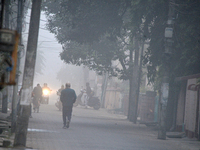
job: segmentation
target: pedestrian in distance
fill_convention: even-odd
[[[57,95],[60,96],[61,94],[61,92],[64,88],[65,90],[64,85],[62,85],[60,89],[57,91]]]
[[[61,91],[65,89],[65,86],[63,84],[61,87],[57,92],[57,94],[59,97],[57,100],[56,105],[55,103],[56,107],[58,107],[59,110],[62,110],[62,102],[60,100]]]
[[[36,88],[35,86],[32,93],[33,99],[33,109],[35,113],[37,110],[37,114],[39,112],[39,108],[42,95],[42,89],[40,85],[41,84],[37,84]]]
[[[87,108],[89,99],[91,95],[92,91],[89,83],[88,81],[86,84],[86,92],[87,96],[85,98],[85,108]]]
[[[65,89],[61,91],[60,99],[62,103],[63,108],[62,111],[63,122],[64,126],[63,127],[64,129],[69,128],[69,126],[71,119],[73,105],[75,102],[77,97],[75,92],[74,90],[69,87],[71,87],[70,83],[66,83],[65,85]]]

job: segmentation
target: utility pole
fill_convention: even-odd
[[[3,89],[2,95],[3,93],[2,108],[2,113],[7,113],[8,98],[8,87],[4,88],[6,89]],[[1,0],[1,8],[0,23],[0,29],[4,28],[3,27],[4,19],[4,14],[5,10],[4,12],[5,6],[5,0]],[[8,27],[8,24],[6,24],[6,27]],[[8,79],[6,75],[6,81]]]
[[[17,113],[17,105],[18,95],[17,97],[18,89],[18,80],[19,74],[18,76],[19,66],[20,59],[18,56],[17,65],[17,73],[15,81],[16,79],[16,85],[14,85],[13,91],[12,106],[12,117],[11,132],[14,133],[16,128],[16,121],[17,117],[16,119]],[[17,22],[17,32],[21,35],[22,30],[22,26],[23,10],[23,4],[24,4],[23,0],[18,0],[18,7]],[[22,41],[22,36],[20,39],[20,45]]]
[[[1,0],[1,9],[0,22],[0,29],[4,27],[3,26],[4,15],[5,1],[6,0]]]
[[[30,23],[28,40],[26,56],[24,71],[22,89],[20,105],[20,113],[17,120],[16,132],[14,142],[14,146],[26,146],[26,141],[27,131],[30,113],[30,109],[31,95],[33,83],[33,77],[35,69],[35,64],[37,48],[38,36],[39,28],[40,16],[41,4],[42,0],[36,0],[32,1],[32,6]]]
[[[10,0],[6,0],[5,3],[5,13],[6,11],[5,16],[5,28],[9,29],[10,24],[9,23],[10,19],[9,21],[10,17],[9,18],[10,14],[10,10],[9,6],[10,4]]]
[[[170,63],[169,59],[171,56],[172,46],[173,40],[172,42],[173,33],[174,15],[174,0],[169,0],[169,8],[168,17],[167,26],[165,29],[165,49],[164,56],[165,62],[164,75],[161,88],[161,94],[160,111],[159,126],[158,135],[158,139],[162,139],[165,140],[166,138],[166,111],[168,101],[169,85],[169,71]]]

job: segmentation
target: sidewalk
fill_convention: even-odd
[[[196,139],[190,139],[186,137],[182,137],[184,138],[167,138],[165,139],[173,143],[175,143],[178,147],[179,145],[181,149],[192,150],[200,150],[200,141],[199,141]],[[90,116],[94,117],[95,118],[99,118],[116,119],[126,120],[128,121],[126,116],[122,115],[109,113],[110,112],[105,109],[101,109],[95,113],[90,114]],[[153,127],[154,128],[150,127],[146,127],[145,125],[139,124],[133,124],[133,126],[140,126],[144,127],[145,131],[146,129],[147,134],[154,134],[156,137],[158,133],[158,131]],[[84,113],[86,114],[80,114],[83,116],[88,116],[88,113]]]
[[[186,137],[185,138],[179,139],[173,139],[172,142],[176,142],[179,146],[185,148],[189,150],[200,150],[200,141],[198,141],[195,139],[190,139]]]
[[[199,141],[196,139],[189,139],[188,137],[176,138],[170,138],[166,137],[166,140],[173,144],[175,144],[179,147],[180,147],[181,150],[183,149],[186,150],[200,150],[200,141]],[[155,131],[152,127],[146,127],[150,129],[148,129],[148,134],[150,133],[155,135],[157,138],[158,132],[157,128]]]

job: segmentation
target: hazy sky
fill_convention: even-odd
[[[37,83],[40,83],[42,87],[44,83],[47,83],[48,85],[52,90],[52,96],[51,96],[53,100],[56,98],[56,89],[57,91],[59,87],[60,89],[61,84],[56,78],[57,73],[64,64],[60,59],[59,54],[62,50],[62,49],[61,45],[57,42],[53,34],[52,34],[47,30],[45,28],[46,18],[43,12],[41,12],[40,25],[39,35],[38,40],[38,45],[37,49],[38,49],[43,52],[45,59],[45,67],[43,71],[43,75],[38,75],[34,77],[34,81],[33,86],[36,86]],[[30,9],[26,17],[26,25],[25,29],[22,34],[24,43],[25,45],[24,49],[26,50],[26,47],[28,35],[30,19]],[[23,70],[24,66],[24,63],[25,55],[21,54],[21,67]],[[56,101],[51,101],[51,97],[49,102],[53,104]],[[22,81],[22,77],[21,75],[21,79]]]
[[[83,73],[77,73],[77,68],[75,69],[76,66],[73,67],[69,65],[65,66],[67,65],[60,59],[59,55],[62,50],[62,46],[58,43],[54,36],[54,34],[52,34],[46,29],[45,25],[47,22],[44,12],[41,12],[40,25],[38,41],[38,45],[37,50],[43,51],[43,55],[45,59],[45,66],[42,75],[38,74],[34,77],[34,81],[33,86],[34,87],[39,83],[40,83],[42,87],[44,83],[47,83],[48,85],[52,90],[50,97],[50,103],[53,104],[57,98],[56,91],[60,88],[63,83],[62,83],[58,80],[56,78],[58,71],[62,68],[68,68],[63,71],[69,71],[71,68],[71,73],[75,73],[75,75],[79,74],[80,75]],[[22,34],[24,43],[25,45],[25,51],[27,42],[29,28],[30,16],[30,11],[29,9],[26,19],[26,27]],[[22,61],[20,65],[22,69],[24,64],[25,55],[24,55],[21,60]],[[67,74],[63,76],[66,77],[66,82],[71,82],[73,81],[68,81],[69,76],[68,72]],[[77,80],[77,81],[80,85],[80,77],[83,78],[81,75]],[[72,88],[74,88],[73,85],[78,84],[74,82],[70,84],[72,84]],[[79,72],[82,71],[82,67],[79,67]],[[71,76],[75,77],[74,75]],[[84,84],[81,85],[84,86]]]
[[[53,88],[59,88],[61,83],[60,84],[58,80],[56,80],[56,76],[57,72],[58,72],[63,64],[63,63],[60,59],[59,54],[62,50],[62,49],[61,45],[57,42],[53,34],[52,34],[47,30],[45,28],[46,18],[44,14],[45,13],[41,13],[40,27],[39,34],[38,45],[38,49],[42,51],[44,53],[45,61],[45,70],[42,72],[44,73],[43,75],[39,75],[35,77],[34,81],[35,85],[37,82],[41,83],[41,84],[45,82],[48,83],[49,86]]]

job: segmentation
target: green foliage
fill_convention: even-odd
[[[87,66],[91,69],[96,70],[100,74],[106,71],[109,71],[110,75],[115,76],[120,75],[124,80],[127,73],[128,63],[128,55],[124,53],[130,50],[125,48],[125,44],[121,40],[129,37],[127,29],[124,29],[122,34],[122,28],[124,20],[125,13],[130,6],[130,0],[121,0],[117,1],[113,0],[108,1],[106,0],[95,0],[97,1],[89,0],[59,0],[55,2],[54,0],[43,3],[43,10],[45,11],[48,18],[48,22],[47,26],[50,31],[55,34],[56,38],[63,46],[63,51],[60,55],[62,60],[68,63],[78,65],[82,64]],[[119,68],[119,66],[112,66],[113,61],[120,59],[122,64],[123,62],[123,69]],[[131,18],[127,14],[127,18]]]
[[[94,41],[98,41],[100,37],[106,33],[110,33],[111,37],[115,38],[115,35],[119,35],[121,26],[123,22],[122,18],[128,4],[126,0],[108,0],[110,1],[104,0],[63,0],[53,1],[44,2],[44,9],[42,9],[46,12],[49,21],[48,26],[49,30],[53,33],[55,33],[60,43],[71,40],[80,43],[91,43]]]
[[[83,0],[50,0],[43,5],[48,18],[48,22],[47,26],[50,31],[55,34],[56,38],[63,46],[63,51],[60,55],[62,60],[68,63],[79,65],[84,64],[97,71],[101,74],[104,71],[109,71],[110,75],[117,76],[121,79],[133,80],[134,61],[133,59],[135,47],[134,42],[137,41],[142,41],[149,40],[149,46],[144,55],[143,64],[147,66],[149,82],[153,84],[155,89],[159,90],[161,86],[163,76],[166,68],[169,75],[169,97],[167,109],[168,128],[172,124],[173,120],[175,101],[177,99],[179,87],[174,81],[175,77],[188,75],[198,73],[200,72],[200,9],[200,0],[177,0],[173,3],[168,0]],[[168,18],[169,4],[173,7],[175,12],[174,19],[175,23],[173,27],[173,39],[171,54],[164,54],[165,50],[165,39],[164,34]],[[117,64],[113,65],[116,59],[119,61],[121,66]]]
[[[174,41],[172,53],[170,57],[163,55],[165,49],[164,45],[165,41],[164,34],[164,30],[167,25],[169,1],[165,0],[109,0],[56,0],[58,1],[51,0],[44,3],[43,8],[48,18],[48,22],[47,26],[50,31],[54,33],[59,42],[63,44],[63,51],[61,54],[61,59],[68,63],[79,65],[83,64],[101,72],[106,70],[111,72],[112,75],[117,75],[123,79],[129,79],[134,66],[130,56],[130,54],[134,51],[133,38],[139,40],[150,39],[150,44],[148,49],[145,53],[143,64],[147,65],[149,82],[154,83],[156,79],[162,77],[162,71],[168,62],[170,65],[170,74],[171,78],[178,76],[188,75],[200,72],[199,63],[200,65],[199,34],[200,28],[199,23],[200,5],[198,0],[177,0],[175,4],[173,4],[175,9],[175,19],[173,41]],[[114,60],[119,60],[122,67],[118,67],[111,65]],[[159,74],[157,68],[159,68]]]
[[[165,48],[164,45],[164,30],[167,24],[166,25],[168,10],[168,3],[158,2],[154,3],[154,11],[150,12],[148,16],[153,15],[154,20],[152,24],[148,26],[149,28],[149,38],[151,39],[149,48],[145,53],[145,58],[143,62],[148,65],[148,76],[150,82],[154,82],[157,75],[157,66],[161,69],[168,63],[170,64],[170,78],[173,79],[178,76],[183,76],[198,73],[200,72],[200,49],[199,45],[200,29],[199,25],[200,19],[200,10],[198,9],[200,6],[200,2],[197,0],[187,1],[189,0],[177,0],[175,5],[173,3],[175,10],[175,16],[174,20],[175,22],[174,26],[173,43],[172,53],[170,57],[166,59],[166,58],[163,54]]]
[[[91,69],[96,70],[98,74],[102,74],[103,72],[107,71],[113,76],[120,76],[124,79],[125,74],[124,74],[123,70],[119,68],[119,65],[113,65],[112,61],[118,60],[119,58],[123,59],[122,61],[127,63],[126,58],[129,57],[124,55],[124,53],[128,50],[123,50],[124,45],[119,45],[121,44],[120,42],[110,41],[107,36],[103,36],[99,42],[95,42],[94,41],[92,45],[86,44],[81,44],[73,41],[65,43],[63,47],[63,52],[60,54],[61,60],[65,61],[67,64],[82,65],[82,64],[89,67]]]
[[[165,63],[163,58],[164,48],[164,32],[166,25],[168,10],[168,3],[161,1],[154,1],[150,8],[149,7],[149,11],[146,17],[147,19],[146,23],[148,26],[147,35],[150,40],[149,48],[145,52],[143,63],[147,65],[148,74],[147,75],[150,83],[154,83],[157,76],[157,67],[159,67],[159,68],[163,66],[162,64]]]
[[[200,28],[199,24],[200,20],[200,8],[199,10],[200,5],[200,1],[196,0],[192,0],[188,1],[187,0],[181,1],[180,0],[176,2],[179,5],[175,5],[175,9],[177,14],[178,14],[176,20],[174,28],[174,52],[173,54],[174,70],[177,75],[177,76],[181,76],[195,74],[200,72]]]

